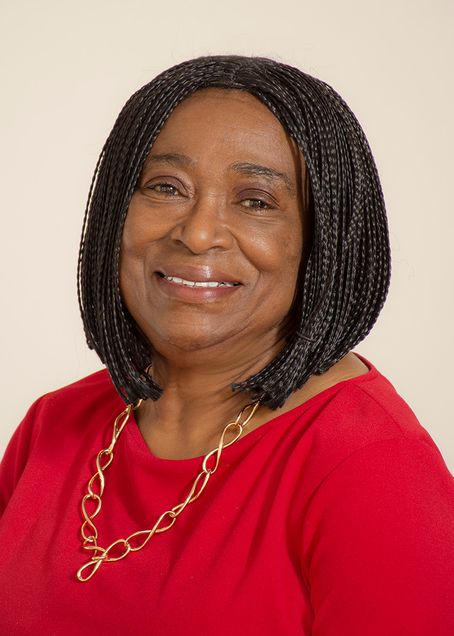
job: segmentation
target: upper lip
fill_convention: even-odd
[[[170,266],[160,267],[155,271],[166,276],[178,277],[187,280],[198,282],[225,282],[241,284],[241,281],[236,277],[214,268],[210,265],[199,266],[179,265],[168,265]]]

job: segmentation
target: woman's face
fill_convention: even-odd
[[[301,258],[303,240],[301,186],[304,175],[304,164],[299,151],[271,112],[258,100],[246,92],[211,88],[196,92],[177,107],[164,125],[149,154],[130,204],[125,224],[121,249],[120,280],[122,298],[131,314],[156,351],[164,353],[170,348],[189,351],[211,347],[225,349],[243,343],[248,347],[272,347],[283,337],[282,326],[292,304]]]

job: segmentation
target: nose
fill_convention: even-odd
[[[187,213],[175,226],[170,235],[173,240],[181,245],[183,245],[190,251],[195,254],[199,254],[204,253],[212,249],[217,249],[228,250],[233,244],[233,236],[227,222],[223,203],[216,197],[205,196],[200,198],[192,204]]]

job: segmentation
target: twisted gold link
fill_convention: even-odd
[[[98,545],[98,531],[93,521],[102,509],[102,497],[105,486],[105,477],[104,472],[110,465],[113,460],[115,444],[129,419],[131,412],[139,407],[143,400],[139,400],[136,404],[129,404],[115,419],[113,426],[112,440],[108,448],[100,450],[96,458],[96,471],[87,484],[87,491],[82,500],[81,505],[83,520],[81,527],[82,545],[83,549],[91,552],[91,559],[79,569],[76,575],[79,581],[84,582],[90,580],[99,569],[103,563],[114,562],[124,559],[130,552],[137,552],[145,547],[154,534],[165,532],[173,526],[177,518],[186,507],[197,499],[204,490],[211,476],[218,469],[222,450],[235,442],[240,436],[259,406],[259,402],[247,404],[240,412],[234,421],[227,424],[222,433],[217,447],[209,452],[204,458],[202,464],[202,469],[196,477],[185,500],[179,504],[161,514],[151,529],[137,531],[125,538],[118,539],[105,548]],[[226,443],[226,435],[233,430],[237,430],[232,439]],[[87,501],[95,504],[94,510],[90,513],[87,509]],[[208,467],[208,462],[215,456],[213,467]],[[137,545],[133,545],[136,539],[142,539]],[[98,492],[94,489],[98,483]]]

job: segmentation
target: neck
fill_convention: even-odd
[[[260,353],[243,348],[242,352],[230,350],[228,355],[221,356],[198,352],[181,352],[177,355],[164,356],[160,353],[155,353],[151,373],[154,379],[165,390],[159,400],[155,402],[148,400],[143,403],[137,413],[137,419],[143,435],[151,450],[158,456],[170,457],[195,456],[207,452],[217,445],[220,435],[227,424],[235,419],[241,409],[253,400],[244,392],[232,392],[231,384],[244,380],[264,367],[275,356],[282,346],[281,344],[263,348]],[[261,406],[253,419],[257,421],[257,415],[269,410]]]

